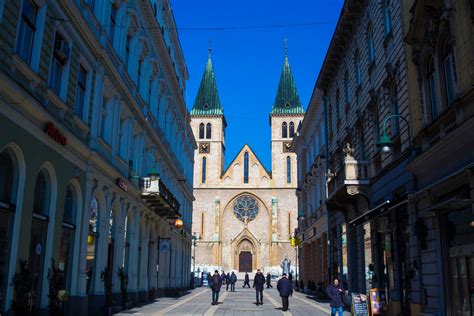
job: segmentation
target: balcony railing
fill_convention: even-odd
[[[180,205],[178,201],[175,197],[170,191],[159,177],[147,176],[140,178],[140,183],[141,195],[142,199],[157,215],[162,216],[174,216],[179,215]]]

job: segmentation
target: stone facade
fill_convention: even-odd
[[[284,259],[290,259],[293,266],[295,262],[295,250],[289,243],[297,224],[296,171],[297,163],[295,154],[289,151],[293,135],[304,114],[271,114],[272,172],[267,171],[249,146],[245,145],[224,171],[225,139],[226,123],[217,93],[211,62],[209,58],[195,105],[191,114],[192,120],[191,125],[199,146],[195,153],[194,192],[196,199],[193,205],[193,233],[197,236],[195,265],[197,270],[211,272],[215,269],[252,272],[258,268],[276,274],[281,272],[281,264]],[[258,204],[258,212],[255,217],[238,218],[235,212],[237,201],[250,198],[252,205]],[[281,131],[285,125],[285,134]],[[247,259],[243,259],[243,255],[248,255]]]

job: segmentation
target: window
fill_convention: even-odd
[[[204,123],[201,123],[199,126],[199,139],[204,139]]]
[[[287,138],[288,136],[288,129],[287,124],[288,123],[284,122],[282,124],[282,138]]]
[[[244,183],[249,183],[249,156],[248,152],[245,152],[244,155]]]
[[[429,102],[431,113],[431,119],[435,119],[438,115],[438,104],[437,95],[436,78],[436,74],[434,62],[434,59],[431,57],[428,64],[427,72],[428,90],[429,98]]]
[[[209,123],[207,123],[206,128],[206,139],[211,139],[211,124]]]
[[[31,60],[33,48],[35,32],[36,32],[36,27],[38,8],[34,2],[30,0],[24,0],[21,13],[17,46],[16,50],[20,57],[29,65],[31,65]]]
[[[242,195],[235,200],[233,204],[234,215],[240,220],[245,223],[254,220],[258,214],[259,210],[259,204],[257,200],[253,196],[247,195]]]
[[[14,183],[13,184],[14,174],[14,166],[13,161],[9,153],[4,150],[0,155],[0,200],[7,201],[7,202],[12,201],[12,190]]]
[[[94,197],[91,201],[89,207],[89,213],[88,236],[87,242],[86,265],[86,292],[87,294],[91,293],[91,286],[94,273],[96,253],[99,235],[98,226],[99,222],[99,207],[97,199]]]
[[[62,91],[62,85],[66,84],[66,81],[64,77],[66,64],[69,58],[69,48],[68,44],[64,38],[57,32],[55,36],[52,60],[49,77],[49,87],[59,96],[65,97]]]
[[[38,214],[45,215],[49,215],[50,189],[49,182],[47,178],[46,172],[42,169],[37,176],[35,186],[34,197],[33,212]]]
[[[368,27],[367,34],[367,38],[368,52],[368,56],[369,64],[372,64],[375,60],[375,49],[373,40],[373,27],[371,23],[370,22]]]
[[[114,41],[114,34],[116,26],[116,22],[117,8],[115,4],[114,3],[111,5],[110,20],[109,39],[112,44]]]
[[[206,165],[207,161],[206,157],[203,157],[202,162],[202,181],[201,181],[202,183],[206,183],[206,170],[207,166]]]
[[[63,271],[64,275],[63,283],[61,288],[69,288],[69,275],[70,275],[69,271],[70,263],[72,259],[72,252],[74,240],[75,230],[74,220],[76,212],[76,207],[75,192],[74,188],[69,184],[66,190],[65,202],[63,212],[63,222],[61,234],[59,260],[58,265],[59,269]]]
[[[286,160],[287,174],[287,183],[291,183],[291,158],[288,156]]]
[[[387,36],[390,34],[392,27],[391,17],[390,2],[389,0],[384,0],[383,3],[383,12],[384,24],[385,36]]]
[[[357,86],[361,85],[361,72],[360,57],[360,53],[358,49],[356,50],[355,59],[355,66],[356,84]]]
[[[84,101],[85,103],[86,88],[87,72],[85,68],[81,65],[79,65],[79,69],[78,73],[77,84],[76,96],[75,111],[76,115],[77,115],[82,118],[83,117]]]
[[[293,138],[295,133],[295,129],[294,122],[290,122],[289,127],[289,137],[292,138]]]
[[[457,78],[455,61],[454,57],[453,48],[447,40],[446,41],[443,50],[443,67],[444,77],[446,92],[446,97],[447,105],[450,106],[456,98],[457,88]]]

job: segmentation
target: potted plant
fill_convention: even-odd
[[[12,311],[17,315],[31,315],[34,303],[34,296],[32,288],[33,280],[33,272],[29,269],[27,260],[20,260],[20,271],[15,273],[12,282],[14,289],[15,296],[12,302]]]
[[[105,307],[105,311],[104,311],[106,315],[111,315],[112,313],[113,300],[112,291],[112,276],[110,267],[106,266],[104,269],[101,273],[101,279],[104,283],[105,299],[106,303]]]
[[[64,284],[64,275],[63,271],[56,266],[54,259],[51,259],[51,268],[48,268],[48,275],[47,277],[49,286],[49,290],[48,297],[49,301],[48,308],[51,316],[58,316],[63,314],[63,303],[67,298],[67,291],[63,290]]]
[[[119,267],[117,273],[119,277],[120,281],[121,299],[122,308],[125,309],[123,310],[128,309],[128,290],[127,292],[128,284],[128,274],[123,267]]]

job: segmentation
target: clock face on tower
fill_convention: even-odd
[[[283,142],[283,152],[288,153],[286,152],[291,152],[291,142],[290,142],[286,141],[288,142]]]
[[[201,142],[199,146],[199,153],[210,153],[210,143],[208,142]]]

